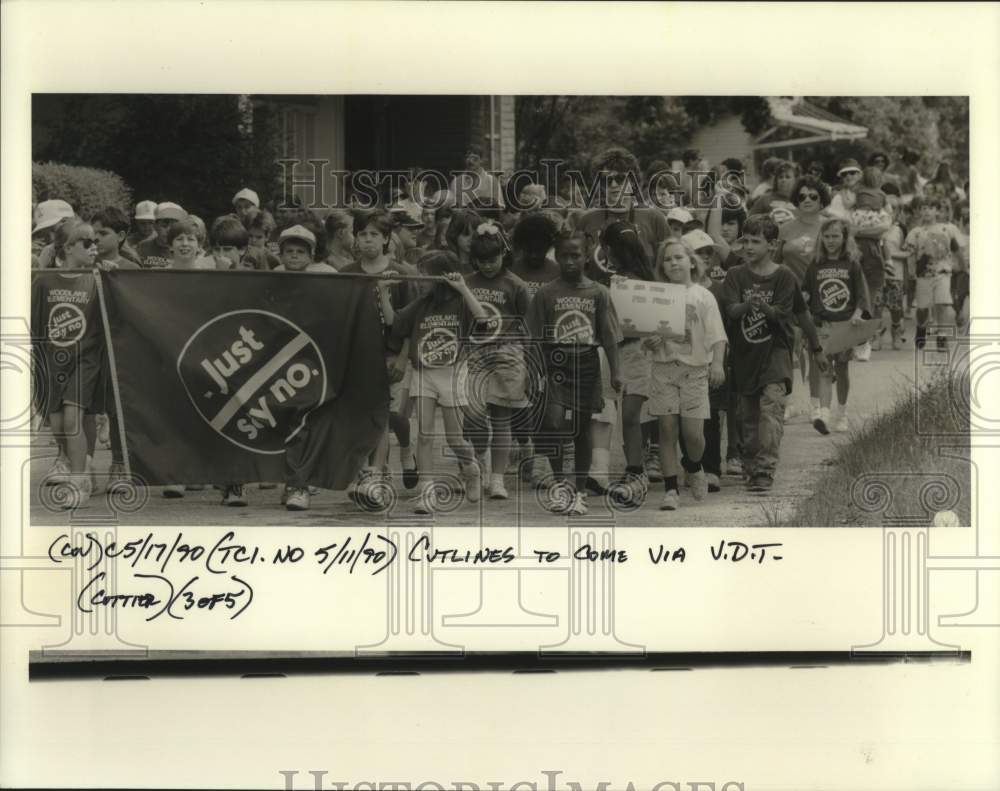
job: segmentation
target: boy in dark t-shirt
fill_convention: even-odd
[[[600,362],[597,347],[603,347],[609,364],[612,386],[616,392],[621,389],[617,344],[621,339],[617,316],[606,287],[592,281],[583,274],[586,240],[581,233],[567,233],[556,242],[556,255],[561,271],[561,277],[545,285],[535,295],[528,310],[527,321],[532,337],[541,343],[546,375],[545,402],[545,428],[554,435],[564,434],[563,425],[568,411],[571,423],[570,434],[575,444],[576,488],[566,487],[562,479],[563,444],[561,439],[550,440],[545,450],[555,477],[562,486],[552,485],[549,492],[549,510],[570,515],[586,515],[585,489],[591,463],[592,447],[590,429],[591,415],[602,411],[603,403]]]
[[[768,215],[749,218],[744,228],[743,247],[745,264],[729,269],[724,282],[723,301],[730,324],[730,334],[733,386],[740,397],[744,447],[743,473],[751,491],[769,491],[772,485],[782,438],[785,401],[792,388],[792,358],[793,331],[790,322],[794,315],[810,343],[819,370],[826,370],[827,362],[794,274],[786,267],[776,264],[772,259],[778,238],[778,227]]]

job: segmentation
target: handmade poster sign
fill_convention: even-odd
[[[877,319],[871,319],[852,326],[851,321],[827,322],[817,328],[817,335],[826,354],[836,354],[859,345],[876,334],[882,322]]]
[[[686,290],[682,285],[634,280],[613,277],[610,288],[612,301],[617,312],[622,332],[625,337],[639,337],[653,335],[682,338],[685,330]]]

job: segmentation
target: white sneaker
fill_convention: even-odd
[[[508,493],[505,487],[503,476],[495,474],[491,478],[487,490],[487,494],[490,499],[503,500],[509,499]]]
[[[414,513],[424,515],[432,515],[435,511],[434,482],[427,482],[421,489],[419,494],[410,501],[414,505]]]
[[[468,502],[475,503],[481,499],[483,485],[482,484],[482,471],[477,460],[462,466],[461,471],[461,476],[465,483],[465,491]]]
[[[546,493],[545,508],[550,512],[564,515],[568,515],[576,505],[576,500],[577,494],[573,486],[565,481],[556,481],[549,486]]]
[[[696,501],[700,501],[704,500],[708,492],[708,483],[706,475],[703,469],[688,475],[688,480],[692,495]]]
[[[68,460],[61,455],[56,458],[45,476],[45,485],[55,485],[69,482],[70,470]]]
[[[742,476],[743,472],[743,468],[742,461],[737,458],[731,458],[726,461],[726,474],[732,476]]]
[[[847,432],[849,429],[848,418],[846,413],[846,409],[840,408],[837,412],[836,416],[833,422],[833,430],[837,432]]]
[[[566,513],[571,516],[582,516],[587,514],[588,510],[585,493],[577,492],[574,497],[573,501]]]
[[[677,510],[679,506],[679,496],[677,490],[671,490],[666,492],[659,507],[660,510],[668,510],[670,511]]]
[[[854,347],[854,359],[860,362],[866,362],[870,360],[872,349],[870,341],[868,341],[858,346]]]
[[[82,475],[71,475],[65,485],[69,488],[69,493],[62,503],[61,506],[63,510],[74,510],[87,507],[92,493],[92,489],[90,477],[87,473]]]
[[[815,423],[821,416],[821,407],[820,403],[818,399],[813,399],[811,403],[810,414],[810,418],[811,422]]]
[[[286,509],[290,511],[304,511],[309,509],[310,505],[310,495],[308,489],[304,488],[291,487],[287,487],[286,492],[286,496],[284,497]]]
[[[716,493],[721,491],[721,483],[719,478],[720,477],[712,473],[706,473],[707,487],[707,491],[710,493]]]

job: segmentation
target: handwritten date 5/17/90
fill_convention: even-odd
[[[234,584],[226,590],[219,590],[218,579],[206,580],[214,584],[207,591],[204,584],[198,586],[199,576],[192,577],[179,588],[166,577],[156,574],[134,574],[136,580],[148,580],[148,590],[129,593],[111,593],[104,587],[106,572],[99,572],[84,586],[77,598],[77,608],[84,612],[91,612],[100,607],[115,609],[137,609],[150,611],[146,621],[152,621],[165,614],[170,618],[181,620],[192,614],[213,612],[230,614],[230,621],[243,613],[253,600],[253,589],[248,583],[235,575],[230,575],[229,580]]]

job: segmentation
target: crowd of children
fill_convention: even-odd
[[[906,312],[916,310],[916,347],[924,346],[932,326],[939,346],[968,323],[969,211],[966,194],[916,194],[920,182],[901,178],[880,151],[863,168],[853,159],[840,163],[835,187],[824,182],[825,166],[814,162],[804,174],[789,160],[767,160],[757,189],[747,190],[741,162],[728,159],[712,170],[691,151],[680,174],[649,180],[665,163],[651,163],[644,174],[631,152],[611,147],[592,163],[601,188],[595,203],[585,207],[572,189],[551,200],[542,184],[527,184],[512,196],[502,181],[483,172],[475,149],[466,153],[471,173],[430,199],[411,181],[374,208],[341,207],[318,214],[300,209],[274,217],[249,187],[234,194],[231,211],[207,225],[175,203],[139,201],[131,218],[113,206],[82,220],[67,202],[53,198],[35,206],[32,265],[36,268],[128,268],[241,269],[381,275],[372,291],[382,323],[385,363],[391,384],[388,430],[347,495],[361,508],[378,508],[372,484],[392,482],[391,434],[399,451],[399,482],[414,492],[413,511],[432,514],[457,489],[470,501],[508,499],[508,478],[542,490],[544,507],[569,516],[586,514],[588,494],[606,496],[615,507],[636,508],[649,501],[650,485],[662,483],[661,510],[677,510],[685,484],[695,502],[721,490],[724,475],[740,477],[751,492],[768,492],[772,488],[796,373],[809,385],[812,425],[822,434],[847,430],[851,360],[867,361],[888,330],[893,350],[903,347]],[[40,406],[61,449],[47,480],[74,486],[73,506],[83,505],[95,485],[91,460],[98,440],[112,447],[111,481],[124,474],[116,426],[107,374],[95,351],[71,372],[48,366],[55,376]],[[685,303],[684,334],[625,336],[609,288],[620,279],[665,282],[682,287]],[[827,356],[822,346],[834,327],[883,317],[890,319],[860,346]],[[290,510],[308,510],[314,489],[287,481],[280,500]],[[439,412],[446,446],[458,463],[458,474],[444,479],[444,449],[435,449]],[[220,485],[225,505],[247,505],[246,483]],[[80,304],[94,299],[93,279],[66,282]],[[610,469],[614,438],[622,440],[623,470]],[[33,310],[47,315],[46,293],[33,294]],[[186,486],[167,486],[163,495],[183,498]],[[455,194],[473,196],[463,206]]]

